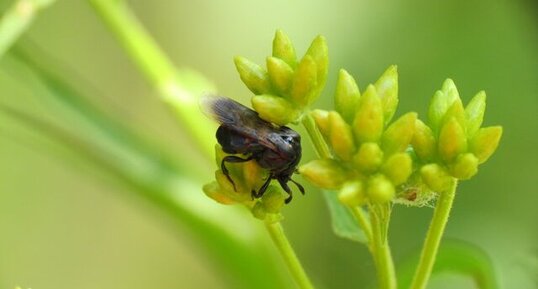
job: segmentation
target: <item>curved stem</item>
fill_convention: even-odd
[[[331,158],[331,154],[327,144],[323,138],[323,137],[318,129],[312,116],[307,112],[302,120],[302,124],[306,129],[314,145],[316,151],[321,158]]]
[[[457,184],[457,180],[454,179],[450,188],[445,192],[441,193],[437,202],[432,221],[428,230],[422,251],[419,263],[417,267],[411,287],[411,289],[422,289],[426,288],[427,283],[431,274],[435,261],[442,236],[444,232],[451,208],[454,200]]]
[[[284,234],[282,226],[278,223],[272,223],[266,222],[265,225],[273,241],[277,247],[283,258],[290,272],[300,288],[305,289],[312,289],[314,288],[295,253],[289,242]]]

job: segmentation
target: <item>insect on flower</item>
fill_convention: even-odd
[[[275,125],[260,118],[257,112],[229,98],[218,96],[211,96],[202,98],[202,107],[206,114],[217,121],[220,125],[216,133],[217,140],[225,153],[245,155],[245,158],[232,155],[223,158],[221,164],[221,170],[235,188],[235,184],[229,174],[226,163],[239,163],[254,160],[263,168],[269,170],[269,176],[260,188],[251,192],[253,198],[260,198],[264,194],[272,179],[276,179],[289,196],[285,201],[287,205],[292,199],[292,192],[288,184],[289,180],[294,183],[304,196],[304,188],[298,183],[291,179],[301,158],[301,152],[300,135],[288,127]]]

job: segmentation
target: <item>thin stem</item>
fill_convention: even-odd
[[[426,236],[419,263],[417,267],[411,287],[411,289],[422,289],[426,288],[427,283],[431,274],[435,261],[440,243],[442,237],[447,223],[454,199],[457,185],[457,180],[454,179],[450,188],[445,192],[441,192],[435,208],[434,215]]]
[[[177,117],[182,121],[186,130],[193,136],[204,153],[208,156],[214,155],[214,145],[212,141],[214,138],[212,126],[207,118],[202,115],[198,106],[198,98],[201,94],[210,93],[215,90],[212,83],[201,75],[193,71],[185,69],[178,70],[135,16],[124,1],[98,0],[89,0],[91,5],[108,26],[131,59],[149,81],[161,95],[161,99],[171,106],[176,112]]]
[[[388,221],[381,218],[375,210],[370,210],[370,216],[372,227],[373,238],[372,247],[372,253],[374,257],[377,268],[378,280],[380,289],[396,289],[396,277],[394,265],[387,239],[386,240],[386,235],[383,231],[388,224],[382,224]]]
[[[13,6],[4,14],[0,22],[0,57],[8,50],[19,37],[23,34],[33,21],[38,11],[52,4],[56,0],[20,0],[15,2]]]
[[[349,207],[349,208],[356,220],[359,225],[364,232],[369,242],[369,244],[371,244],[373,240],[372,229],[369,221],[367,216],[366,216],[364,211],[361,207],[357,206],[355,207]]]
[[[323,137],[318,129],[312,116],[307,112],[302,120],[303,125],[306,129],[318,154],[322,158],[331,158],[331,154],[327,144],[323,138]]]
[[[289,242],[284,234],[282,226],[278,223],[272,223],[266,222],[265,225],[272,239],[282,256],[290,272],[300,288],[306,289],[310,289],[314,288]]]

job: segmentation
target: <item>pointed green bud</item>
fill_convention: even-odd
[[[345,181],[347,177],[347,173],[336,161],[329,159],[321,159],[319,160],[315,160],[308,163],[299,167],[299,173],[310,182],[316,186],[326,189],[336,189],[340,188]]]
[[[273,42],[273,49],[272,56],[281,59],[293,68],[296,66],[296,56],[295,49],[292,43],[286,34],[282,30],[278,29],[275,34]]]
[[[466,128],[466,124],[465,111],[462,102],[458,97],[449,108],[445,114],[444,118],[442,122],[441,127],[443,126],[445,122],[449,120],[451,118],[455,118],[456,120],[460,125],[463,129],[465,132]]]
[[[316,64],[317,70],[317,84],[318,82],[317,90],[320,90],[325,84],[328,72],[328,49],[326,41],[323,36],[317,36],[312,42],[305,55],[311,56]]]
[[[210,198],[214,200],[219,203],[227,205],[227,204],[231,204],[235,203],[235,201],[224,194],[223,194],[219,185],[216,181],[214,181],[210,183],[203,186],[203,190],[206,195]]]
[[[436,141],[430,128],[420,120],[418,118],[415,123],[415,131],[411,143],[416,154],[420,159],[421,161],[426,162],[433,160],[436,150]]]
[[[443,161],[447,163],[451,162],[461,153],[465,152],[467,149],[467,141],[465,133],[463,129],[458,122],[456,118],[452,117],[445,123],[441,129],[438,142],[438,152]]]
[[[403,183],[408,179],[412,172],[412,160],[409,154],[405,153],[396,153],[388,158],[386,162],[383,165],[382,171],[392,182],[395,186],[399,185]]]
[[[477,172],[478,168],[478,158],[474,154],[470,153],[466,153],[464,154],[460,154],[455,161],[449,168],[449,170],[452,176],[461,180],[465,180],[469,179],[474,176]]]
[[[408,146],[409,145],[414,134],[416,119],[417,121],[417,114],[413,111],[402,116],[388,127],[383,134],[382,139],[382,148],[386,156],[394,153],[401,152],[405,151]]]
[[[286,94],[290,88],[293,77],[293,69],[284,61],[278,58],[274,57],[268,57],[266,61],[267,68],[270,81],[273,86],[278,92],[282,94]]]
[[[393,116],[396,110],[398,103],[398,74],[396,65],[391,65],[382,75],[375,83],[375,87],[379,97],[380,97],[383,108],[384,116],[384,121],[385,125],[389,123]]]
[[[266,212],[269,213],[276,214],[274,213],[279,213],[281,209],[285,203],[285,199],[288,197],[282,192],[282,190],[276,186],[270,185],[262,197],[261,201],[263,205]]]
[[[362,205],[366,203],[366,194],[363,183],[360,181],[352,181],[344,183],[341,189],[338,194],[338,198],[340,202],[346,205],[351,207],[358,206]]]
[[[465,113],[467,124],[467,136],[472,138],[477,131],[478,131],[482,124],[485,110],[486,106],[486,93],[483,91],[481,91],[475,95],[468,104],[465,109]]]
[[[311,112],[311,114],[315,121],[316,125],[323,136],[328,139],[329,137],[329,128],[330,128],[329,124],[329,120],[328,115],[329,117],[329,112],[324,110],[316,109]]]
[[[377,175],[370,178],[367,187],[367,194],[370,199],[373,203],[382,204],[386,203],[390,201],[394,198],[395,194],[395,190],[394,186],[389,179],[388,179],[383,175]]]
[[[356,149],[351,128],[345,121],[339,113],[335,111],[330,111],[328,116],[330,127],[330,142],[333,150],[336,155],[341,159],[345,161],[351,160],[352,157]]]
[[[421,175],[424,182],[431,190],[438,193],[444,192],[452,186],[453,179],[446,171],[446,170],[437,164],[434,163],[423,166],[420,170]]]
[[[257,111],[260,117],[265,120],[271,122],[280,126],[287,124],[291,122],[295,122],[300,116],[301,112],[293,106],[290,102],[283,98],[277,96],[271,95],[256,95],[251,99],[252,105],[255,111]]]
[[[448,79],[443,83],[441,91],[445,94],[446,98],[446,103],[447,107],[450,107],[456,100],[461,98],[460,97],[458,91],[452,79]]]
[[[337,82],[336,86],[335,97],[335,108],[343,117],[348,123],[352,123],[356,111],[358,107],[360,97],[360,93],[359,88],[352,76],[345,70],[341,69],[339,73]]]
[[[436,134],[438,134],[441,124],[448,109],[452,106],[453,102],[460,98],[456,87],[454,83],[451,79],[447,79],[443,84],[442,89],[434,94],[430,103],[428,114],[428,119],[430,127]]]
[[[383,161],[383,152],[377,143],[371,142],[363,143],[360,147],[358,151],[353,157],[352,161],[356,168],[365,173],[371,173],[376,171],[381,165]]]
[[[484,163],[495,151],[497,148],[501,138],[503,130],[501,126],[493,126],[479,129],[470,142],[470,150],[478,159],[480,164]]]
[[[290,95],[294,102],[303,106],[308,106],[310,99],[310,95],[316,88],[318,83],[317,78],[317,67],[315,62],[313,58],[309,55],[305,55],[299,64],[295,72],[292,84]]]
[[[221,144],[216,144],[215,147],[215,159],[217,167],[220,167],[222,159],[227,155],[222,149],[223,148],[219,145]]]
[[[251,211],[254,217],[261,220],[264,220],[267,214],[266,210],[265,212],[265,208],[262,203],[263,202],[256,202],[256,204],[252,207]]]
[[[234,58],[235,65],[241,79],[248,89],[256,95],[261,94],[269,93],[271,90],[269,79],[267,72],[261,67],[245,58],[239,56]]]
[[[357,143],[368,142],[377,142],[379,139],[383,131],[383,113],[381,101],[377,95],[374,85],[369,85],[360,100],[360,104],[355,116],[353,123],[353,130]]]

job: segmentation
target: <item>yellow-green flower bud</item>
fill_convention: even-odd
[[[282,94],[286,94],[290,88],[292,79],[293,79],[293,75],[294,71],[285,61],[275,57],[268,57],[266,61],[267,69],[270,81],[273,86],[278,92]]]
[[[391,65],[382,75],[376,82],[375,86],[377,93],[381,100],[382,105],[384,114],[384,121],[385,125],[389,123],[393,116],[396,110],[399,101],[398,98],[398,77],[397,66]]]
[[[481,91],[475,95],[468,104],[465,109],[465,113],[467,124],[467,136],[472,138],[477,131],[478,131],[482,124],[485,110],[486,106],[486,93],[483,91]]]
[[[394,186],[389,179],[388,179],[383,175],[377,175],[370,178],[367,187],[367,194],[370,199],[373,203],[383,204],[389,202],[394,198],[395,194],[395,190]]]
[[[328,72],[328,49],[325,38],[322,36],[317,36],[312,42],[305,55],[311,56],[316,64],[317,70],[317,81],[318,85],[316,89],[319,91],[325,84]],[[308,102],[311,103],[313,102],[313,99]]]
[[[466,153],[464,154],[460,154],[455,161],[449,168],[450,172],[452,176],[461,180],[466,180],[471,178],[477,173],[478,169],[478,158],[474,154],[470,153]]]
[[[434,132],[438,133],[440,127],[446,113],[456,99],[459,99],[459,95],[456,87],[454,83],[451,79],[447,79],[443,84],[442,89],[434,94],[430,103],[428,114],[428,118],[430,126]]]
[[[281,29],[276,31],[275,36],[273,42],[273,47],[272,56],[281,59],[293,68],[296,66],[296,56],[295,49],[291,41],[288,37]]]
[[[313,58],[309,55],[305,55],[299,64],[295,72],[292,84],[290,95],[294,102],[303,106],[308,106],[310,98],[309,96],[316,88],[318,84],[317,77],[317,67],[316,63]]]
[[[360,147],[358,151],[353,157],[352,161],[356,168],[365,173],[371,173],[376,171],[381,165],[383,161],[383,152],[377,143],[371,142],[363,143]]]
[[[335,161],[330,159],[321,159],[319,160],[315,160],[308,163],[299,167],[299,173],[310,182],[315,185],[321,188],[328,189],[338,189],[345,182],[347,175],[346,171]]]
[[[256,189],[261,185],[268,176],[268,171],[260,167],[256,161],[252,160],[251,161],[243,163],[241,167],[242,167],[242,171],[244,182],[249,190]]]
[[[324,110],[316,109],[311,112],[311,114],[315,121],[316,125],[323,136],[328,139],[329,135],[329,128],[330,130],[329,120],[328,115],[329,117],[329,112]]]
[[[256,202],[256,204],[252,207],[251,211],[254,217],[261,220],[264,220],[267,214],[267,213],[263,204],[261,203],[263,202]]]
[[[360,91],[358,86],[352,76],[345,70],[341,69],[339,72],[338,78],[336,86],[335,97],[335,107],[336,109],[348,123],[352,123],[356,111],[358,107],[360,96]]]
[[[416,119],[417,121],[417,114],[413,111],[402,116],[388,127],[383,134],[382,139],[382,146],[383,150],[386,155],[390,155],[394,153],[401,152],[405,151],[408,146],[409,145],[414,134]]]
[[[300,116],[301,112],[297,109],[287,100],[283,98],[277,96],[271,95],[255,95],[251,100],[253,108],[258,112],[259,116],[263,119],[278,125],[283,125],[287,124],[291,122],[295,122]]]
[[[453,161],[459,154],[465,152],[467,149],[467,141],[465,133],[463,129],[455,118],[453,117],[445,123],[441,129],[439,136],[438,145],[438,152],[441,157],[444,161],[448,163]]]
[[[433,191],[439,193],[446,191],[452,185],[453,179],[446,171],[446,170],[437,164],[434,163],[423,166],[420,170],[421,176],[425,184]]]
[[[366,194],[363,183],[360,181],[352,181],[344,183],[341,189],[338,194],[338,198],[340,202],[348,206],[359,206],[366,203]]]
[[[478,158],[479,164],[483,163],[494,153],[498,146],[503,130],[501,126],[491,126],[493,127],[480,128],[470,142],[470,151]]]
[[[224,174],[221,170],[217,170],[216,172],[215,170],[215,178],[217,182],[222,190],[223,193],[226,193],[227,196],[237,201],[239,201],[245,199],[247,199],[243,197],[241,197],[241,192],[245,192],[240,181],[236,179],[234,179],[235,186],[235,190],[233,185]]]
[[[384,164],[382,170],[385,175],[390,179],[395,186],[399,185],[403,183],[408,179],[412,172],[412,160],[409,154],[405,153],[397,153],[390,156]]]
[[[431,161],[434,157],[436,150],[436,141],[432,131],[428,126],[421,121],[422,120],[417,119],[415,123],[415,131],[411,143],[416,154],[423,162]]]
[[[381,101],[377,95],[374,85],[369,85],[360,100],[360,104],[355,116],[353,123],[353,131],[358,143],[369,142],[378,142],[383,131],[383,113]]]
[[[458,97],[449,108],[445,114],[445,116],[441,125],[441,128],[444,124],[444,123],[452,118],[455,118],[456,120],[460,125],[463,129],[465,132],[466,126],[465,111],[462,102]]]
[[[248,60],[248,59],[239,56],[234,58],[235,65],[241,79],[250,91],[257,95],[260,94],[270,93],[271,89],[269,78],[267,72],[261,67],[255,63]]]
[[[216,144],[215,147],[215,162],[218,168],[219,167],[220,167],[222,159],[227,155],[222,149],[223,148],[219,145],[221,144]]]
[[[210,183],[203,186],[203,190],[206,195],[210,198],[222,204],[231,204],[235,203],[234,200],[222,193],[221,188],[217,182],[214,181]]]
[[[356,150],[352,133],[351,128],[345,121],[339,113],[335,111],[331,111],[328,115],[329,122],[330,126],[330,142],[334,152],[341,159],[346,161],[351,159],[355,151]]]
[[[262,203],[266,212],[269,213],[276,214],[274,213],[279,213],[284,204],[285,204],[285,200],[287,197],[282,191],[281,189],[275,186],[271,185],[270,185],[267,190],[264,194],[261,200]]]

